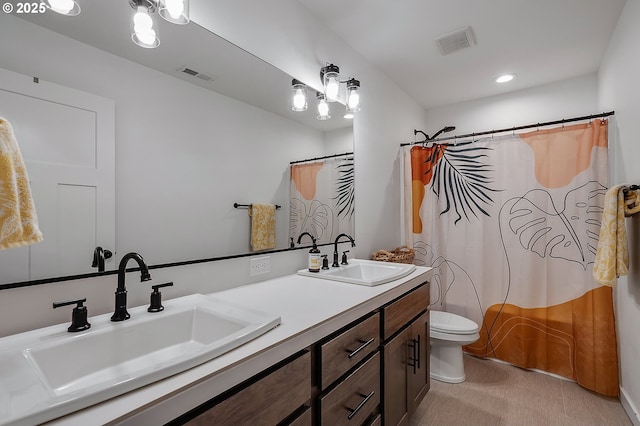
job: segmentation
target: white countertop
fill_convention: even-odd
[[[47,423],[53,425],[122,424],[163,424],[173,419],[286,358],[311,345],[322,338],[423,283],[429,278],[431,268],[418,267],[410,275],[392,282],[373,287],[347,284],[296,275],[292,275],[214,293],[215,297],[234,305],[281,316],[280,326],[232,351],[191,369]]]

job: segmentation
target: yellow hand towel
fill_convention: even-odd
[[[249,215],[251,218],[251,242],[252,250],[256,251],[275,248],[275,218],[276,206],[272,204],[259,204],[253,203],[249,208]]]
[[[610,286],[615,286],[617,277],[626,275],[628,271],[628,252],[626,230],[624,220],[625,203],[623,189],[627,185],[618,185],[609,189],[606,194],[599,238],[593,271],[593,276],[596,281],[603,285]]]
[[[12,248],[37,243],[44,239],[38,227],[38,223],[25,166],[11,124],[6,120],[0,117],[0,249]]]

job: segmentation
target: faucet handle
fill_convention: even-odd
[[[86,301],[86,298],[76,300],[63,302],[53,302],[53,308],[55,309],[59,307],[71,305],[76,304],[76,306],[72,312],[72,324],[67,328],[68,332],[78,332],[86,330],[90,328],[91,326],[87,319],[88,315],[87,307],[83,305]]]
[[[173,282],[167,282],[167,283],[155,285],[152,286],[153,291],[150,296],[150,305],[147,310],[149,312],[161,312],[164,308],[161,302],[161,293],[158,289],[164,287],[173,286]]]
[[[348,265],[347,256],[346,252],[347,254],[349,251],[348,249],[347,251],[343,251],[341,262],[342,265]]]
[[[328,255],[324,254],[326,255],[321,255],[322,259],[323,257],[322,264],[322,269],[325,270],[329,269],[328,262]]]

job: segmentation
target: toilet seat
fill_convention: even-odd
[[[441,311],[430,311],[430,328],[432,333],[440,334],[469,335],[477,333],[479,329],[479,327],[474,321],[452,313]]]

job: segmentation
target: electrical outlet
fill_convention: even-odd
[[[250,275],[252,276],[266,273],[270,272],[270,256],[265,256],[263,257],[250,259]]]

